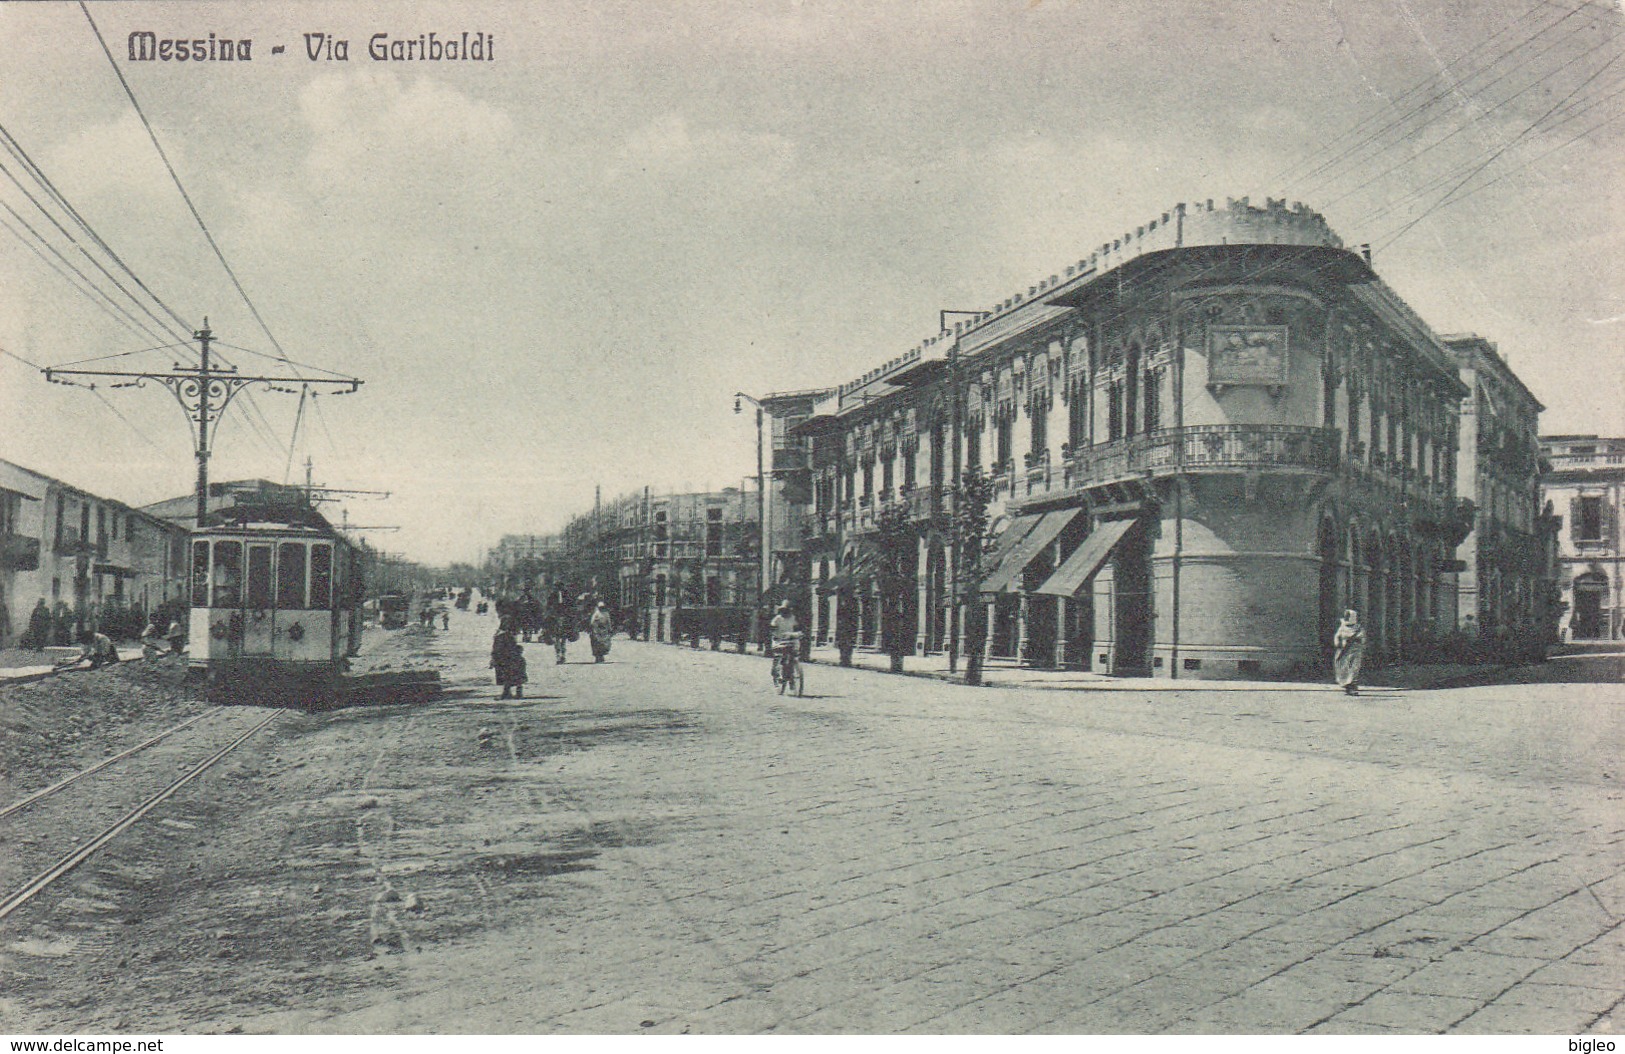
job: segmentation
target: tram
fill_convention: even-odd
[[[196,528],[191,533],[189,666],[205,682],[210,696],[256,702],[279,701],[319,705],[336,695],[341,677],[360,644],[361,569],[356,548],[309,506],[240,506],[227,512],[235,521]]]
[[[378,603],[381,627],[385,629],[403,628],[407,625],[410,602],[410,598],[398,593],[388,593],[380,597]]]

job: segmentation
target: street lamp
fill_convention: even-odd
[[[747,401],[754,406],[757,434],[757,479],[759,502],[759,519],[761,532],[759,594],[765,594],[770,585],[771,565],[771,537],[769,527],[769,509],[765,487],[764,460],[764,415],[761,401],[742,392],[736,392],[734,396],[734,413],[741,414],[743,401]]]

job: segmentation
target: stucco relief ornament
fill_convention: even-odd
[[[296,643],[302,640],[305,635],[305,631],[302,624],[296,622],[288,627],[287,634],[290,640]]]
[[[1286,326],[1249,326],[1209,325],[1207,333],[1208,367],[1208,386],[1217,396],[1233,386],[1258,386],[1268,388],[1273,398],[1286,390],[1289,374],[1288,331]]]

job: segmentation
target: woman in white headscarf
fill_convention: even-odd
[[[1356,695],[1362,665],[1365,642],[1365,634],[1355,610],[1350,609],[1345,612],[1333,639],[1334,657],[1334,671],[1337,683],[1350,695]]]

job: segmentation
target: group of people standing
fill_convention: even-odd
[[[518,598],[495,601],[500,624],[493,638],[490,666],[494,671],[496,684],[503,689],[499,698],[523,698],[523,686],[527,680],[527,667],[522,643],[531,643],[533,638],[554,646],[556,665],[566,663],[568,644],[578,640],[583,611],[589,611],[585,619],[590,644],[595,663],[604,663],[609,651],[615,624],[606,603],[587,593],[573,599],[569,590],[561,586],[551,591],[545,603],[537,601],[527,588]]]

